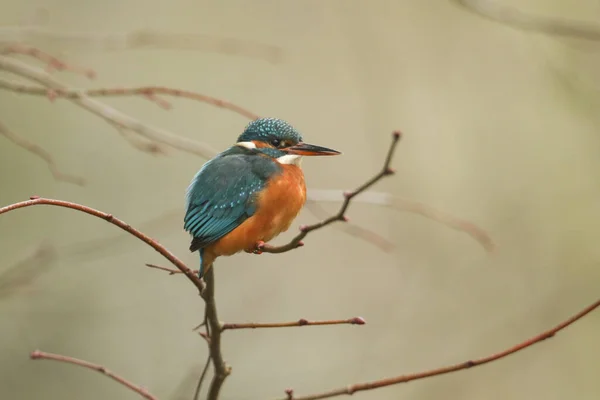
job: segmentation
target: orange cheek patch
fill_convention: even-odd
[[[256,147],[257,148],[265,148],[269,147],[272,148],[274,147],[269,144],[264,142],[256,141],[252,141]]]

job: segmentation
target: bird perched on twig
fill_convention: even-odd
[[[304,143],[301,134],[287,122],[273,118],[261,118],[251,122],[237,139],[237,143],[207,162],[196,174],[187,190],[184,229],[192,235],[190,251],[199,251],[200,257],[199,277],[203,276],[218,256],[229,256],[242,251],[253,252],[262,245],[288,229],[306,201],[306,186],[300,163],[302,156],[338,155],[342,153],[331,149]]]

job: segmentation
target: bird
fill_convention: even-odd
[[[192,236],[189,249],[192,253],[198,250],[200,257],[199,278],[203,277],[213,264],[217,257],[234,255],[243,251],[253,254],[260,245],[268,242],[283,232],[287,231],[305,204],[306,198],[306,188],[304,175],[300,165],[303,156],[324,156],[341,155],[339,151],[311,144],[305,143],[301,133],[288,122],[277,118],[257,118],[249,123],[238,137],[236,143],[205,163],[194,176],[186,191],[185,202],[184,230]]]

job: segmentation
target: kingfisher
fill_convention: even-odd
[[[233,145],[204,164],[195,175],[187,189],[184,228],[192,237],[190,252],[198,251],[200,256],[199,278],[203,277],[218,256],[229,256],[244,251],[250,253],[288,229],[306,202],[305,178],[300,165],[303,156],[326,156],[342,154],[333,149],[305,143],[300,132],[287,122],[277,118],[259,118],[249,123]]]

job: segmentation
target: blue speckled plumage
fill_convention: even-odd
[[[234,146],[206,163],[196,175],[188,189],[186,213],[184,220],[184,229],[190,233],[193,237],[190,251],[198,250],[216,241],[234,229],[255,213],[256,209],[256,195],[264,188],[268,178],[281,171],[281,167],[269,158],[256,156],[251,150],[238,146]]]
[[[249,123],[242,134],[237,139],[238,142],[244,142],[254,140],[260,140],[265,142],[269,142],[273,139],[286,139],[292,142],[297,143],[302,141],[302,135],[291,125],[285,121],[274,118],[260,118]]]

